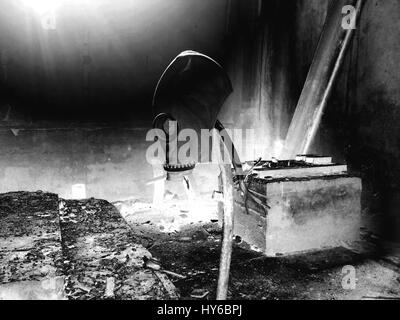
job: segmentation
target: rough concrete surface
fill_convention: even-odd
[[[0,194],[0,299],[32,300],[43,299],[47,300],[70,299],[74,300],[111,299],[135,300],[162,299],[177,299],[178,295],[174,286],[166,275],[158,272],[160,268],[157,261],[146,248],[141,245],[142,240],[136,236],[113,205],[106,201],[91,199],[84,201],[66,201],[58,198],[57,195],[40,192],[31,193],[24,192]]]
[[[318,249],[338,247],[343,242],[355,241],[359,239],[359,232],[361,225],[361,179],[346,175],[333,175],[321,177],[302,177],[277,179],[273,178],[259,179],[255,178],[249,180],[250,185],[249,189],[255,191],[267,200],[265,204],[269,206],[267,211],[249,199],[247,203],[248,211],[246,212],[243,202],[243,198],[237,193],[235,211],[236,217],[235,234],[269,256],[295,253]]]
[[[58,196],[54,194],[46,194],[41,192],[31,193],[22,192],[4,194],[0,195],[0,299],[64,299],[62,255],[61,240],[61,234],[58,211]]]
[[[105,201],[92,199],[87,201],[61,201],[60,205],[64,260],[66,271],[66,292],[69,299],[85,300],[90,299],[146,300],[151,299],[172,299],[177,297],[175,292],[170,293],[171,284],[167,283],[167,288],[164,282],[168,282],[168,279],[160,279],[153,269],[147,267],[147,261],[152,261],[152,256],[149,251],[142,246],[139,239],[130,229],[114,206]]]

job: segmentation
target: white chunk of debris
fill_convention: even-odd
[[[157,271],[161,269],[160,265],[156,263],[153,261],[150,260],[146,262],[146,267],[153,270]]]
[[[115,285],[115,279],[114,277],[110,277],[108,278],[107,278],[106,282],[105,297],[108,298],[112,298],[116,295],[114,293]]]

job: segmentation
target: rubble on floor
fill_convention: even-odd
[[[39,192],[32,193],[24,192],[10,193],[0,195],[0,299],[65,299],[63,287],[64,283],[63,278],[61,240],[61,233],[58,212],[58,195]]]
[[[127,299],[131,300],[148,299],[179,299],[177,291],[167,275],[157,270],[158,262],[145,247],[140,244],[141,239],[136,237],[114,206],[106,201],[91,199],[83,201],[69,201],[59,200],[57,195],[40,192],[30,193],[24,191],[0,195],[0,299],[77,299],[81,300],[102,299]]]
[[[63,250],[65,259],[65,265],[67,277],[66,286],[67,295],[71,299],[106,299],[111,298],[128,300],[161,299],[174,299],[178,297],[172,288],[169,280],[152,268],[147,267],[146,262],[153,260],[149,251],[139,244],[138,240],[116,209],[109,202],[93,199],[83,201],[60,201],[60,210]]]
[[[151,209],[151,205],[131,200],[114,206],[106,201],[93,199],[79,201],[59,200],[57,196],[40,192],[32,193],[19,192],[0,195],[0,298],[31,299],[55,299],[59,298],[78,299],[185,299],[211,300],[215,298],[217,285],[222,233],[211,207],[208,215],[192,215],[207,207],[198,206],[195,211],[182,212],[182,206],[171,205],[164,216],[161,210],[156,211],[154,221],[144,213]],[[379,238],[363,230],[362,241],[355,243],[342,243],[342,247],[334,249],[288,256],[269,258],[253,251],[238,237],[234,247],[228,298],[240,300],[311,299],[383,299],[387,300],[400,298],[400,274],[399,255],[396,248],[385,251]],[[356,287],[350,290],[343,287],[344,266],[353,266],[356,272]],[[174,228],[160,228],[165,222],[174,223],[170,219],[185,214]],[[135,212],[140,206],[144,210]],[[117,212],[125,207],[122,213]]]
[[[236,300],[249,300],[312,299],[333,300],[385,298],[389,299],[400,298],[400,269],[393,264],[385,261],[387,257],[379,245],[380,241],[370,234],[363,232],[361,241],[351,243],[343,242],[341,248],[270,258],[249,249],[251,247],[237,238],[233,251],[229,293],[228,298]],[[124,215],[136,235],[145,241],[150,252],[159,259],[162,270],[170,274],[170,278],[179,291],[182,299],[215,300],[218,275],[222,232],[216,220],[200,223],[189,223],[185,226],[180,226],[180,230],[167,233],[156,226],[153,222],[143,223],[135,215],[136,202],[130,209],[126,208],[132,203],[125,202],[125,211],[130,211],[130,215]],[[344,266],[353,266],[356,271],[356,288],[352,290],[344,289],[342,283],[345,276]],[[177,216],[181,213],[179,207],[171,207],[166,216]]]
[[[217,202],[211,199],[207,201],[203,199],[186,201],[173,199],[165,200],[162,204],[154,205],[133,199],[125,201],[121,201],[113,203],[120,213],[123,218],[131,225],[135,225],[136,230],[141,227],[145,230],[151,229],[156,232],[167,233],[179,232],[185,229],[186,226],[201,223],[206,223],[212,220],[218,220],[218,206]]]

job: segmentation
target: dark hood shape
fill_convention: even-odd
[[[215,61],[210,57],[194,51],[185,51],[178,55],[170,64],[164,72],[158,83],[153,97],[154,127],[162,129],[166,116],[178,122],[178,131],[185,129],[192,129],[196,131],[199,138],[202,129],[210,130],[214,128],[219,113],[228,96],[233,92],[231,81],[223,68]],[[198,163],[201,157],[199,153]],[[169,163],[168,158],[166,163]]]

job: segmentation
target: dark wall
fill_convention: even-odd
[[[368,0],[364,9],[364,14],[360,22],[358,35],[356,39],[350,76],[349,91],[351,123],[348,157],[355,169],[362,171],[365,176],[366,185],[373,195],[366,200],[370,213],[375,213],[380,211],[384,212],[383,228],[393,237],[400,238],[400,115],[400,2],[396,0]]]
[[[246,1],[232,0],[232,11],[236,25],[241,27],[235,28],[235,23],[231,25],[232,37],[229,71],[234,87],[234,92],[221,114],[221,118],[227,126],[250,129],[255,130],[255,140],[246,142],[254,145],[256,150],[250,154],[242,153],[242,158],[249,160],[260,157],[269,158],[279,156],[283,147],[287,132],[312,61],[325,19],[328,5],[328,1],[304,0],[266,0],[262,1],[254,0]]]
[[[357,31],[331,98],[312,151],[334,155],[337,160],[347,162],[351,170],[363,176],[363,212],[369,227],[386,235],[390,238],[400,238],[400,214],[399,210],[400,200],[400,137],[399,113],[400,101],[400,2],[395,0],[366,0],[362,14],[358,22]]]
[[[400,89],[400,2],[396,0],[365,0],[364,10],[358,22],[356,33],[326,110],[311,152],[332,155],[336,161],[348,163],[350,170],[362,176],[364,185],[363,208],[367,223],[375,229],[383,229],[387,235],[394,237],[399,229],[400,182]],[[257,154],[248,155],[254,159],[260,156],[269,157],[276,155],[285,136],[307,75],[323,27],[329,4],[329,0],[262,1],[261,9],[257,5],[260,1],[246,1],[246,6],[250,3],[257,9],[247,13],[253,18],[242,24],[247,27],[238,33],[230,70],[235,88],[234,96],[223,113],[224,120],[236,127],[253,128],[257,131],[256,141],[251,143],[262,145]],[[239,8],[244,3],[239,0],[235,4]]]
[[[232,26],[232,38],[229,67],[229,71],[235,91],[221,112],[221,118],[226,125],[238,129],[253,129],[255,133],[255,140],[246,140],[246,144],[253,144],[255,150],[250,153],[241,153],[242,158],[249,160],[262,156],[268,158],[276,156],[287,131],[290,115],[294,109],[296,101],[296,75],[293,71],[296,66],[295,61],[295,47],[296,1],[232,1],[232,12],[236,13],[236,25],[241,26],[236,29]]]

